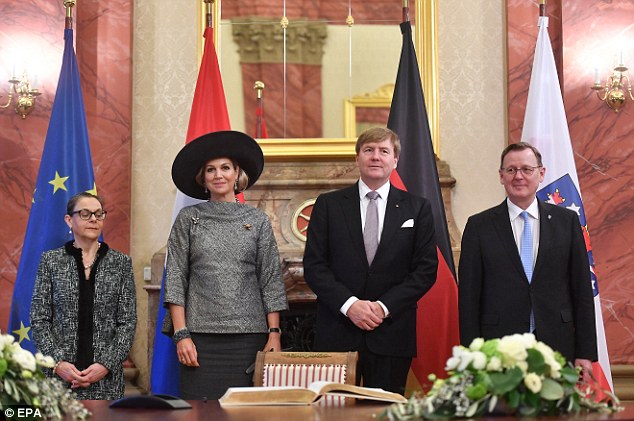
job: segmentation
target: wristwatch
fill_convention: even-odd
[[[268,328],[268,333],[280,333],[281,335],[281,329],[278,327],[270,327],[272,328]]]

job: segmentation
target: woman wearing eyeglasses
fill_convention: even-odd
[[[74,238],[60,248],[44,252],[39,265],[33,293],[30,316],[34,342],[39,351],[54,358],[57,363],[50,373],[66,382],[82,400],[105,399],[117,399],[123,397],[124,391],[123,362],[127,357],[134,337],[136,322],[136,298],[131,260],[129,256],[109,248],[107,244],[99,241],[106,215],[101,197],[85,192],[72,196],[67,205],[67,213],[64,218]]]

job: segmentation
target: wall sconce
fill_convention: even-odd
[[[607,106],[617,112],[625,105],[626,95],[626,89],[631,100],[634,100],[634,96],[632,94],[632,87],[628,76],[624,74],[628,69],[623,63],[622,53],[621,56],[620,64],[614,67],[613,72],[606,80],[605,86],[602,85],[599,76],[598,69],[595,68],[595,83],[589,88],[596,91],[597,96],[600,100],[605,102]],[[603,90],[603,95],[599,92]]]
[[[25,71],[20,79],[13,75],[8,81],[10,84],[8,92],[8,99],[5,105],[0,105],[0,108],[5,109],[9,107],[13,101],[15,93],[16,97],[14,109],[16,113],[20,115],[22,119],[25,119],[35,105],[36,99],[41,94],[36,88],[32,88],[26,72]]]

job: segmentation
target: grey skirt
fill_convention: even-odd
[[[267,340],[267,334],[210,334],[192,333],[191,336],[197,350],[199,367],[188,367],[181,364],[180,371],[180,392],[182,399],[197,400],[218,400],[229,387],[239,387],[252,386],[252,372],[247,375],[246,371],[255,361],[257,351],[262,350]]]

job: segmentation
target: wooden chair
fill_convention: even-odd
[[[255,386],[291,386],[306,387],[314,381],[325,381],[352,384],[356,384],[356,368],[358,357],[358,352],[265,352],[259,351],[257,354],[253,381]]]

